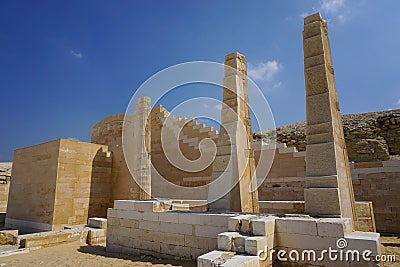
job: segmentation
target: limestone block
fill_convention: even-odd
[[[254,215],[239,215],[241,216],[232,217],[228,219],[228,230],[231,231],[235,231],[245,233],[250,233],[252,228],[252,224],[251,220],[256,218],[256,216]]]
[[[134,206],[135,201],[133,200],[115,200],[114,203],[114,209],[123,210],[135,210],[135,204]]]
[[[328,247],[336,248],[336,244],[337,238],[331,237],[321,237],[310,235],[306,235],[290,233],[277,233],[277,241],[280,247],[287,247],[299,249],[311,249],[320,251],[321,250],[330,248]]]
[[[258,267],[259,265],[259,260],[257,256],[239,255],[235,255],[235,256],[228,260],[220,266],[223,267]]]
[[[252,220],[253,235],[260,236],[265,236],[273,234],[275,232],[275,228],[276,218],[271,216],[272,217],[265,217],[259,218]]]
[[[107,229],[107,219],[105,218],[99,218],[95,217],[93,218],[89,218],[88,221],[88,226],[90,227],[102,229]]]
[[[341,238],[347,235],[352,232],[352,226],[351,219],[349,218],[322,218],[317,221],[318,236],[327,237],[334,237]]]
[[[88,244],[91,245],[104,245],[106,242],[106,237],[107,231],[104,229],[91,229],[88,234],[87,241]]]
[[[307,176],[313,177],[322,176],[337,175],[336,162],[335,155],[335,151],[333,142],[328,143],[308,145],[307,146],[306,154],[307,152],[306,160],[307,172]]]
[[[329,175],[329,176],[307,177],[305,179],[307,188],[337,188],[338,186],[338,176],[336,175]]]
[[[219,266],[229,259],[236,255],[232,252],[219,251],[215,250],[200,256],[197,259],[197,266],[200,267],[212,267]]]
[[[345,237],[348,245],[347,248],[350,249],[356,249],[360,251],[370,250],[372,253],[372,255],[379,255],[380,253],[380,240],[379,242],[380,235],[379,233],[365,232],[354,231]]]
[[[316,13],[314,14],[313,14],[304,18],[304,25],[307,25],[314,22],[323,21],[323,20],[320,13]]]
[[[307,58],[319,55],[324,53],[324,49],[323,45],[322,36],[320,35],[315,35],[317,36],[310,37],[303,40],[304,52],[304,58]]]
[[[233,238],[233,245],[232,249],[234,252],[241,253],[245,253],[245,241],[247,237],[243,235],[239,234],[239,235]]]
[[[339,199],[339,192],[338,188],[310,188],[304,190],[305,206],[305,212],[308,214],[313,215],[317,214],[322,215],[340,215],[341,213]]]
[[[307,123],[308,125],[319,124],[332,121],[330,93],[328,92],[324,92],[326,93],[323,93],[307,96],[306,100],[307,104],[306,107]]]
[[[317,235],[317,219],[311,218],[305,218],[291,217],[289,218],[277,218],[276,221],[276,229],[278,233],[300,233],[306,235]]]
[[[245,252],[248,254],[257,256],[259,251],[261,250],[268,251],[267,246],[267,237],[265,236],[258,236],[254,237],[247,237],[245,240]]]
[[[218,238],[218,249],[224,251],[232,251],[233,249],[233,242],[234,238],[238,237],[241,235],[237,232],[225,232],[218,234],[217,240]]]

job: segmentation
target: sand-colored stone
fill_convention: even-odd
[[[305,213],[322,216],[327,215],[351,218],[355,227],[357,224],[357,219],[352,181],[346,148],[335,82],[326,21],[325,22],[318,13],[304,19],[304,26],[303,39],[305,63],[307,122],[307,142],[306,158],[307,168],[306,172],[305,207]],[[316,126],[328,124],[332,125],[325,130],[321,126],[315,134]],[[332,182],[332,177],[337,177],[337,182]],[[322,177],[316,182],[318,176]]]
[[[6,219],[6,227],[15,228],[24,231],[53,230],[59,230],[68,225],[86,224],[89,217],[96,216],[105,217],[110,195],[110,177],[112,161],[110,153],[105,146],[64,139],[58,140],[15,151],[14,162]]]
[[[208,192],[209,210],[225,210],[249,212],[258,212],[258,193],[256,189],[255,164],[251,125],[250,111],[248,91],[246,61],[244,56],[236,52],[226,56],[223,95],[223,107],[221,113],[221,127],[217,147],[217,154],[213,166],[213,173],[211,176],[211,185]],[[227,145],[231,147],[231,151],[226,149]]]

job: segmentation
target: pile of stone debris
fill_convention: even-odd
[[[374,112],[358,114],[350,114],[342,115],[343,125],[347,148],[350,161],[359,162],[363,162],[394,159],[400,158],[400,109],[388,111]],[[300,151],[306,150],[306,122],[304,121],[277,128],[276,131],[257,132],[253,134],[254,139],[268,141],[276,139],[276,143],[285,143],[289,146],[295,147]]]

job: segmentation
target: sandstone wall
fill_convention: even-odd
[[[352,114],[342,115],[343,125],[347,149],[350,161],[360,162],[386,160],[396,158],[400,158],[400,110],[394,110],[392,111],[375,112],[359,114]],[[286,143],[289,147],[294,146],[300,151],[304,151],[306,147],[305,121],[293,124],[276,128],[276,139],[278,143]],[[271,140],[275,134],[271,132],[254,133],[254,139],[266,139]]]
[[[379,232],[400,233],[400,207],[400,160],[388,160],[390,161],[366,162],[354,163],[350,164],[356,201],[372,201],[375,215],[376,227]],[[305,153],[292,150],[295,148],[278,148],[274,160],[270,173],[259,188],[259,197],[260,201],[304,201],[305,176],[300,170],[305,170],[306,166],[305,159]],[[259,152],[256,151],[256,160],[258,163],[258,158]],[[264,177],[258,177],[259,180]]]
[[[65,225],[87,224],[88,216],[105,216],[109,201],[109,183],[111,171],[111,158],[106,146],[63,139],[54,141],[22,149],[16,150],[14,155],[12,179],[7,208],[6,227],[19,229],[24,232],[56,230],[63,229]]]
[[[145,254],[163,258],[172,258],[195,259],[199,256],[217,248],[217,235],[228,230],[228,219],[235,214],[218,214],[171,211],[162,207],[159,202],[153,201],[116,201],[113,209],[109,209],[108,213],[107,228],[107,251],[120,253],[139,254]]]
[[[66,225],[73,225],[86,224],[89,217],[105,217],[110,199],[110,193],[111,185],[110,180],[112,160],[111,155],[108,151],[108,147],[94,144],[62,139],[60,141],[58,164],[58,169],[54,209],[53,226],[53,230],[60,230]]]
[[[138,191],[137,185],[132,176],[125,161],[122,144],[122,132],[124,120],[124,114],[119,114],[117,115],[113,115],[101,121],[92,128],[92,133],[91,142],[96,144],[107,145],[110,152],[112,152],[112,158],[113,166],[112,164],[111,183],[112,181],[111,190],[111,196],[109,205],[111,208],[115,199],[136,199]]]
[[[217,132],[213,129],[197,122],[171,116],[167,110],[160,105],[154,108],[151,113],[151,156],[153,168],[152,173],[152,189],[154,197],[165,198],[190,199],[206,199],[208,190],[207,184],[210,180],[212,169],[212,164],[200,171],[196,172],[191,172],[183,170],[174,166],[166,156],[163,147],[170,145],[161,142],[161,134],[167,135],[171,138],[178,138],[180,150],[184,157],[190,160],[195,160],[199,158],[201,154],[199,149],[199,145],[202,139],[206,138],[210,138],[217,143]],[[189,189],[184,191],[178,189],[174,185],[183,186]],[[166,126],[164,123],[167,118],[171,121]],[[191,191],[190,187],[202,187]],[[164,177],[170,184],[166,183],[163,179]],[[182,128],[180,132],[177,131]]]
[[[57,175],[58,157],[59,152],[60,140],[50,142],[17,150],[14,152],[12,178],[8,200],[6,220],[6,227],[21,229],[22,226],[25,230],[52,230],[52,226],[54,214],[55,195]]]

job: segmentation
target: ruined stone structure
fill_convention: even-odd
[[[198,266],[271,266],[277,257],[258,258],[258,251],[263,250],[267,256],[280,249],[303,251],[312,249],[319,253],[329,247],[336,248],[338,239],[346,238],[347,244],[343,251],[370,250],[372,256],[379,255],[379,234],[374,232],[373,206],[368,200],[355,203],[352,179],[363,197],[376,189],[377,193],[388,192],[397,194],[398,187],[381,189],[372,187],[373,178],[370,174],[397,172],[400,165],[397,161],[377,162],[375,166],[360,163],[349,165],[340,115],[325,21],[317,14],[305,18],[304,47],[307,102],[307,150],[299,153],[293,148],[280,145],[276,148],[262,143],[253,144],[247,85],[245,57],[238,53],[226,55],[221,129],[219,133],[194,121],[172,117],[161,105],[150,111],[150,98],[138,99],[135,114],[111,116],[93,127],[92,144],[63,139],[15,151],[6,223],[8,227],[32,231],[61,229],[67,225],[86,224],[89,217],[108,217],[107,230],[103,226],[89,234],[91,242],[104,242],[104,236],[107,231],[107,250],[120,253],[145,254],[168,258],[198,259]],[[186,158],[194,160],[200,157],[199,142],[206,138],[217,144],[216,157],[212,164],[198,172],[183,171],[169,163],[165,150],[170,143],[162,144],[163,130],[168,138],[176,139],[179,149]],[[268,175],[263,168],[255,169],[255,163],[260,160],[260,152],[266,149],[277,155]],[[286,183],[293,187],[279,192],[293,194],[293,201],[277,203],[271,201],[273,190]],[[377,266],[376,262],[334,262],[334,266]],[[289,261],[288,266],[316,266],[315,260],[310,259],[301,262]],[[194,188],[188,195],[183,195],[176,188],[176,184]],[[266,174],[267,178],[258,190],[253,191],[257,180],[264,179]],[[161,185],[157,173],[165,176],[170,183]],[[317,266],[333,266],[327,258]],[[61,232],[67,240],[75,230]],[[261,212],[287,212],[296,214],[265,214]],[[392,204],[389,211],[398,213],[397,206]],[[147,199],[161,195],[171,199]],[[202,185],[200,191],[192,186]],[[29,237],[28,245],[36,236]],[[372,172],[365,168],[377,168]],[[365,185],[371,186],[365,193]],[[398,216],[392,216],[394,224]],[[104,219],[99,219],[100,224],[104,224]]]
[[[304,41],[304,57],[306,88],[307,126],[306,175],[305,206],[305,212],[314,215],[336,215],[343,217],[351,218],[354,225],[358,224],[355,214],[354,194],[342,125],[334,75],[326,22],[321,17],[319,13],[305,19],[303,35]]]
[[[24,232],[28,231],[40,231],[61,230],[67,225],[86,224],[89,217],[104,217],[109,203],[109,192],[111,185],[108,178],[111,171],[111,160],[110,153],[106,146],[80,142],[72,140],[61,139],[35,146],[14,151],[14,159],[5,226],[9,228],[15,228]]]
[[[350,114],[342,115],[342,118],[347,151],[350,162],[359,162],[382,161],[393,159],[400,159],[400,110],[392,110],[388,111],[373,112],[358,114]],[[291,147],[295,147],[300,151],[306,151],[306,121],[301,122],[279,127],[273,133],[272,131],[258,132],[254,133],[254,140],[263,140],[267,142],[276,138],[276,143],[285,143]]]
[[[250,212],[258,212],[258,193],[256,184],[254,155],[248,91],[246,61],[244,56],[238,53],[233,53],[226,56],[225,67],[225,74],[223,82],[223,105],[221,115],[221,126],[219,138],[217,144],[217,154],[213,166],[213,172],[211,176],[211,184],[208,195],[209,210],[224,210]]]

